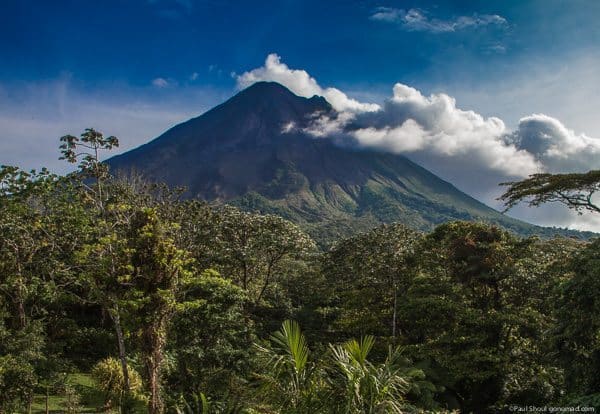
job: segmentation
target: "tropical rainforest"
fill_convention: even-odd
[[[4,166],[0,170],[0,413],[52,412],[191,413],[315,413],[508,412],[516,407],[553,405],[600,407],[600,240],[522,238],[490,224],[457,221],[441,224],[427,234],[392,223],[338,241],[323,249],[293,223],[274,215],[264,215],[181,197],[185,190],[152,183],[134,175],[113,177],[99,158],[119,142],[90,129],[80,137],[62,137],[61,156],[77,170],[65,176]]]

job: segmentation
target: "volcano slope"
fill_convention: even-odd
[[[259,82],[242,91],[224,103],[197,117],[175,126],[151,142],[106,161],[113,171],[124,173],[135,171],[151,181],[164,182],[172,186],[186,186],[188,197],[198,197],[213,203],[228,203],[246,210],[279,215],[300,225],[322,245],[360,231],[365,231],[383,223],[400,222],[414,229],[428,231],[438,224],[453,220],[468,220],[489,222],[523,235],[551,236],[561,234],[588,238],[591,234],[536,226],[508,217],[476,200],[403,156],[337,145],[332,139],[316,138],[302,131],[318,113],[330,113],[334,110],[324,98],[316,96],[309,99],[297,96],[278,83]]]

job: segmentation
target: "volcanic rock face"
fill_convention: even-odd
[[[435,225],[448,220],[480,220],[495,223],[523,234],[544,233],[543,229],[507,217],[477,201],[403,156],[338,146],[330,139],[313,137],[301,131],[318,113],[332,113],[333,109],[324,98],[315,96],[309,99],[297,96],[278,83],[259,82],[202,115],[174,127],[149,143],[107,161],[113,171],[137,171],[150,180],[165,182],[170,185],[186,187],[190,196],[218,202],[227,202],[245,209],[276,214],[297,222],[322,243],[383,223],[398,221],[418,230],[429,230]]]

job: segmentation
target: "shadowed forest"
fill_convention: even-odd
[[[276,216],[245,212],[230,206],[218,206],[182,197],[184,190],[146,182],[138,176],[113,177],[99,158],[119,142],[90,130],[80,138],[62,137],[62,157],[78,169],[64,176],[4,166],[0,171],[0,413],[50,412],[249,413],[314,413],[509,412],[509,407],[539,405],[600,407],[600,240],[522,238],[486,223],[446,222],[425,235],[400,225],[385,225],[337,242],[324,250],[294,224]]]

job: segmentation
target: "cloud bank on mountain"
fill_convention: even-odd
[[[304,70],[291,69],[285,64],[281,62],[280,57],[276,54],[269,54],[263,66],[244,73],[236,77],[238,88],[241,89],[245,88],[256,82],[263,81],[272,81],[277,82],[285,86],[297,95],[309,98],[316,95],[325,97],[330,104],[338,111],[374,111],[380,109],[378,104],[362,103],[350,98],[340,90],[332,87],[326,88],[322,88],[313,77],[312,77]]]
[[[496,200],[501,191],[497,183],[523,178],[537,172],[561,172],[584,171],[600,168],[600,140],[569,129],[555,118],[542,114],[534,114],[521,118],[516,127],[511,130],[497,117],[485,117],[474,111],[459,108],[454,98],[443,93],[426,96],[413,87],[399,83],[394,85],[392,96],[381,105],[356,101],[336,88],[324,88],[304,70],[290,69],[276,54],[270,54],[263,66],[237,76],[238,88],[246,87],[257,81],[275,81],[281,83],[298,95],[308,97],[315,95],[324,96],[337,111],[334,115],[319,115],[305,131],[318,138],[329,137],[345,144],[405,155],[472,195],[491,205],[500,206]],[[569,211],[563,213],[563,224],[573,224],[575,220]]]

